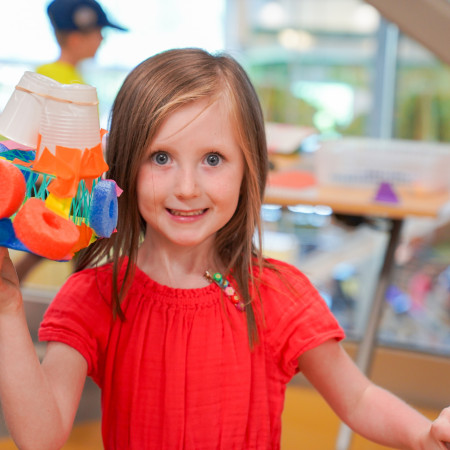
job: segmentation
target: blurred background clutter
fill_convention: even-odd
[[[433,159],[426,176],[443,181],[442,196],[450,192],[450,165],[440,164],[433,149],[447,162],[450,152],[450,0],[367,0],[126,0],[109,0],[102,3],[109,20],[129,29],[125,34],[104,27],[103,40],[95,57],[83,61],[78,67],[85,82],[98,88],[100,125],[107,130],[109,112],[118,89],[130,69],[152,54],[173,47],[201,47],[211,51],[227,51],[240,61],[247,70],[259,94],[266,119],[272,169],[279,170],[300,159],[304,177],[292,179],[292,186],[307,186],[317,181],[314,176],[321,149],[333,142],[352,143],[356,137],[363,146],[377,138],[392,143],[384,148],[367,146],[363,163],[384,157],[382,153],[404,143],[421,161]],[[435,217],[406,217],[395,256],[377,335],[377,346],[370,377],[430,414],[450,403],[450,199]],[[294,263],[311,278],[348,334],[345,345],[353,355],[364,334],[389,232],[384,219],[364,214],[338,214],[329,205],[285,204],[266,203],[262,210],[265,254]],[[3,5],[0,53],[0,112],[23,73],[58,57],[58,49],[46,12],[48,0],[16,0]],[[333,448],[339,422],[311,392],[301,376],[293,380],[284,418],[282,449],[299,449],[300,438],[309,450]],[[24,283],[24,295],[35,340],[40,318],[56,291],[70,273],[71,265],[46,261],[31,270]],[[97,387],[88,380],[76,423],[93,425],[95,445],[68,448],[99,448],[99,407]],[[298,403],[307,402],[309,410],[330,421],[328,437],[322,426],[314,436],[314,425],[302,427]],[[353,449],[381,449],[358,438],[353,441]],[[81,441],[93,430],[80,427],[73,436]],[[415,187],[415,195],[427,195],[424,189]],[[381,170],[393,165],[388,156]],[[43,351],[40,343],[36,342],[37,352]],[[22,256],[12,252],[17,262]],[[1,436],[8,432],[0,427]],[[300,428],[311,434],[305,436]]]
[[[109,28],[103,29],[104,39],[96,57],[83,63],[82,73],[88,83],[97,87],[100,100],[102,124],[106,126],[110,107],[119,86],[130,69],[153,53],[172,47],[198,46],[213,51],[224,49],[234,54],[246,67],[259,91],[268,121],[315,126],[321,133],[365,136],[373,133],[371,127],[376,111],[377,96],[375,74],[385,66],[384,89],[391,89],[393,137],[445,141],[450,141],[448,121],[450,115],[449,72],[448,62],[438,58],[430,49],[400,30],[385,18],[368,2],[360,0],[214,0],[208,2],[193,0],[187,3],[180,0],[119,1],[110,0],[103,5],[109,19],[129,28],[128,34]],[[0,107],[5,104],[15,84],[25,70],[34,70],[37,66],[57,58],[58,50],[46,12],[47,0],[36,0],[29,4],[24,0],[5,5],[2,17],[2,35],[7,37],[0,48]],[[414,29],[425,36],[437,26],[426,16]],[[403,23],[414,13],[414,7],[400,7]],[[442,46],[446,35],[439,33],[436,45]],[[425,4],[448,4],[447,0],[434,0]]]

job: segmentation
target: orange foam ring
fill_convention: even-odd
[[[15,213],[22,203],[26,192],[26,181],[21,171],[13,164],[5,160],[0,159],[0,219],[7,218]]]
[[[79,230],[73,222],[62,217],[45,207],[44,201],[36,198],[29,198],[16,215],[13,224],[14,230],[18,239],[32,252],[49,259],[56,260],[61,260],[66,258],[72,248],[79,239]]]

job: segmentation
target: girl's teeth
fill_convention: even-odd
[[[171,211],[171,214],[178,216],[194,216],[202,214],[204,210],[193,211],[187,212],[173,210],[169,210]]]

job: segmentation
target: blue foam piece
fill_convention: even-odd
[[[0,153],[2,153],[2,157],[12,162],[14,159],[18,159],[24,162],[30,162],[35,160],[36,151],[32,150],[17,150],[13,149],[13,150],[9,149],[3,144],[0,143]]]
[[[98,237],[110,237],[116,227],[118,218],[118,205],[115,181],[101,180],[93,189],[89,215],[89,224]]]
[[[0,246],[1,246],[16,250],[25,251],[31,253],[31,251],[16,237],[12,223],[9,218],[5,218],[0,220]]]

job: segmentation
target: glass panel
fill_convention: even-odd
[[[401,37],[399,49],[397,89],[396,94],[396,118],[395,137],[410,139],[450,142],[450,67],[436,59],[431,53],[419,44],[405,36]]]
[[[359,0],[331,0],[269,1],[253,0],[248,2],[251,27],[241,44],[247,59],[248,69],[260,95],[266,116],[269,121],[315,126],[323,135],[343,134],[362,135],[367,134],[367,119],[371,109],[372,72],[376,47],[376,32],[379,20],[379,16],[375,9]]]

